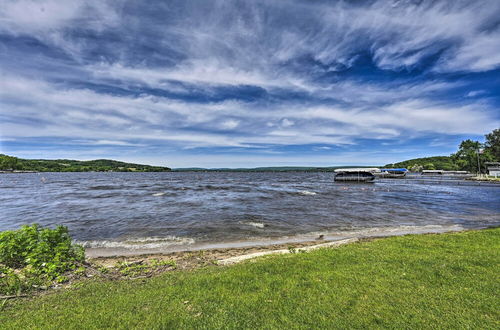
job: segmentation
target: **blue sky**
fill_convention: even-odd
[[[239,167],[299,165],[318,166],[351,164],[378,165],[416,157],[451,154],[463,138],[479,139],[500,125],[500,1],[304,1],[138,1],[72,0],[0,1],[0,152],[27,158],[113,159],[175,167]]]

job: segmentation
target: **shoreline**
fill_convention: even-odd
[[[457,225],[445,227],[429,226],[423,226],[417,230],[382,231],[368,235],[346,235],[333,237],[325,235],[320,239],[311,239],[283,241],[267,241],[269,242],[256,241],[244,242],[244,245],[237,245],[241,243],[222,243],[206,244],[180,250],[162,251],[127,250],[125,254],[123,251],[109,248],[107,252],[102,249],[86,249],[86,258],[89,262],[97,264],[103,267],[111,268],[120,262],[138,262],[154,260],[167,261],[175,261],[178,265],[178,269],[189,269],[196,268],[200,266],[217,264],[219,261],[231,258],[246,256],[254,254],[268,254],[281,253],[275,251],[294,251],[302,249],[309,249],[316,246],[340,243],[343,241],[349,241],[348,243],[356,241],[363,241],[396,236],[431,234],[438,234],[486,229],[491,227],[467,229]]]
[[[485,182],[489,183],[500,184],[500,177],[493,176],[487,175],[482,175],[480,176],[476,176],[468,178],[466,180],[478,182]]]
[[[126,255],[100,256],[87,256],[87,260],[92,263],[107,268],[113,268],[119,263],[127,262],[128,263],[147,262],[152,260],[163,261],[175,261],[177,266],[176,269],[183,270],[187,270],[201,267],[209,265],[217,265],[219,260],[236,257],[244,256],[249,254],[269,252],[278,250],[289,249],[297,249],[309,247],[320,244],[330,242],[322,240],[313,241],[265,245],[259,245],[243,247],[212,248],[208,249],[188,250],[159,253],[153,253]]]
[[[24,299],[5,299],[1,307],[0,322],[8,328],[34,328],[45,327],[68,328],[91,328],[97,325],[109,328],[218,328],[225,326],[232,328],[269,326],[276,328],[302,327],[307,328],[330,328],[337,326],[363,328],[395,327],[494,328],[499,316],[496,306],[497,268],[498,255],[492,247],[498,245],[499,227],[493,229],[369,239],[339,248],[326,248],[304,253],[298,253],[258,259],[232,266],[203,262],[203,252],[191,253],[192,267],[184,266],[183,262],[133,262],[119,264],[114,271],[91,265],[71,283],[57,286],[62,290],[39,291],[35,296]]]

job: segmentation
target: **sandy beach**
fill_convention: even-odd
[[[89,256],[88,261],[94,264],[107,268],[111,268],[121,262],[135,263],[143,261],[146,262],[153,260],[166,261],[166,260],[175,261],[177,265],[176,269],[192,269],[212,265],[216,265],[219,260],[261,252],[266,252],[285,249],[299,249],[329,242],[324,240],[316,240],[312,241],[281,244],[263,245],[244,247],[218,248],[192,251],[183,251],[163,253],[155,253],[135,255],[96,256]]]

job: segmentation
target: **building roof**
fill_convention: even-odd
[[[400,172],[405,172],[409,171],[405,168],[387,168],[385,169],[381,169],[381,171],[385,171]]]
[[[342,172],[367,172],[371,173],[376,172],[380,172],[380,169],[378,168],[340,168],[333,171],[337,173]]]

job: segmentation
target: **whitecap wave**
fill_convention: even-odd
[[[323,234],[327,236],[359,237],[392,236],[411,234],[436,233],[439,233],[451,231],[460,231],[466,229],[459,225],[449,224],[451,225],[411,225],[391,226],[383,227],[361,228],[355,228],[330,232],[318,232],[308,234],[310,235],[316,235]]]
[[[245,222],[244,224],[257,228],[263,229],[266,225],[264,223],[256,222]]]
[[[167,236],[165,237],[147,237],[141,238],[127,239],[122,241],[114,240],[102,240],[80,241],[75,242],[81,245],[86,248],[117,248],[133,250],[144,249],[156,249],[168,247],[178,245],[176,246],[190,245],[195,243],[194,239],[186,237]]]
[[[298,192],[300,195],[309,196],[317,195],[317,193],[312,191],[304,190],[302,190]]]
[[[156,197],[165,195],[165,192],[158,192],[160,193],[155,193],[151,195]]]
[[[414,225],[400,225],[402,226],[389,227],[371,228],[360,231],[362,233],[370,234],[371,233],[380,233],[378,232],[387,233],[396,233],[403,232],[414,233],[433,232],[452,231],[456,231],[465,229],[459,225],[420,225],[422,226]]]

